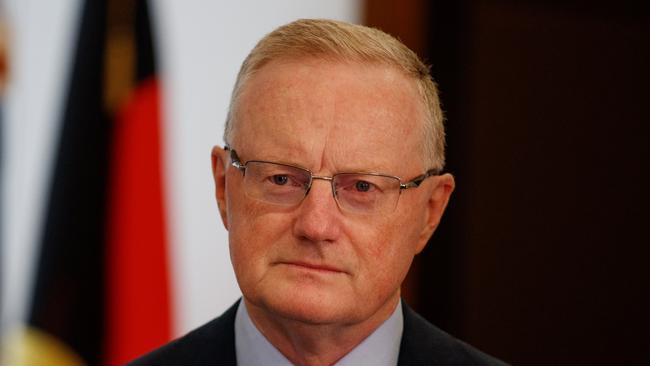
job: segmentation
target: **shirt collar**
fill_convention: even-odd
[[[392,315],[356,347],[336,363],[335,366],[369,365],[386,366],[397,366],[400,345],[403,329],[403,319],[401,300]],[[272,345],[255,326],[251,320],[243,300],[242,300],[237,310],[235,321],[235,347],[238,366],[256,366],[260,365],[277,366],[290,366],[291,362]]]

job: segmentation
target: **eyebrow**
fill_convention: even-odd
[[[355,159],[348,159],[342,162],[347,166],[343,167],[339,164],[335,164],[332,170],[328,171],[328,174],[353,173],[366,173],[388,175],[403,178],[399,175],[392,172],[397,171],[399,167],[392,168],[387,168],[385,164],[378,163],[377,161],[368,161],[367,164],[362,163],[358,164]],[[303,149],[290,149],[285,149],[287,153],[279,155],[272,153],[268,155],[263,154],[247,159],[243,158],[238,150],[235,149],[238,157],[243,164],[249,161],[265,161],[288,165],[308,170],[313,174],[318,175],[319,171],[307,165],[302,161],[292,160],[306,154]],[[227,147],[232,150],[232,146]],[[289,159],[286,158],[292,155]]]
[[[354,159],[348,159],[342,163],[346,165],[341,169],[339,165],[336,171],[339,172],[367,173],[377,173],[386,174],[389,172],[396,171],[397,167],[392,169],[384,162],[373,161],[369,161],[365,163],[359,163]]]

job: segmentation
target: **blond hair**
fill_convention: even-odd
[[[247,80],[266,64],[273,60],[298,58],[308,56],[330,59],[336,61],[353,61],[385,64],[396,68],[415,80],[422,102],[425,107],[426,119],[423,126],[425,164],[434,169],[443,169],[445,161],[445,137],[443,121],[444,117],[440,105],[437,88],[432,78],[428,67],[419,59],[417,55],[397,39],[377,29],[338,21],[317,19],[302,19],[279,27],[259,41],[244,61],[238,74],[232,95],[224,133],[224,142],[229,143],[233,130],[233,116],[239,96]]]

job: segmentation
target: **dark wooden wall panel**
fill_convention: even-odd
[[[649,188],[648,171],[650,72],[650,15],[641,2],[628,1],[610,2],[563,2],[492,0],[430,1],[418,12],[409,4],[402,10],[418,19],[408,22],[403,15],[387,16],[400,11],[396,3],[367,1],[368,13],[385,15],[368,17],[368,22],[405,39],[424,39],[428,46],[418,52],[433,65],[433,75],[439,83],[447,116],[449,170],[457,176],[458,187],[442,225],[418,260],[409,282],[409,299],[430,320],[471,343],[516,365],[595,365],[646,363],[650,275]],[[421,29],[426,33],[419,38],[411,34]]]
[[[467,271],[463,331],[467,339],[527,365],[629,363],[641,356],[643,333],[640,324],[648,304],[643,298],[648,287],[648,274],[647,183],[648,121],[647,112],[650,25],[634,14],[595,12],[549,6],[484,1],[471,9],[472,33],[468,89],[471,131],[467,131],[468,175],[473,187],[467,193],[472,204],[467,207],[469,236],[464,260]]]

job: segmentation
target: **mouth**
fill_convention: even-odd
[[[284,265],[300,269],[318,272],[332,274],[338,273],[342,274],[346,272],[334,266],[320,264],[315,264],[306,262],[298,261],[284,261],[277,263]]]

